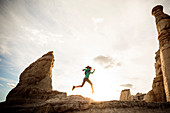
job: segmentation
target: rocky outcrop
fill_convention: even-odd
[[[164,88],[163,80],[163,76],[158,76],[154,78],[152,88],[153,91],[155,96],[156,102],[165,102],[166,100],[166,98]]]
[[[121,101],[143,101],[144,97],[146,94],[138,93],[135,95],[131,95],[130,89],[125,89],[121,91],[120,100]]]
[[[157,76],[159,77],[155,77],[153,81],[152,90],[148,92],[144,98],[145,101],[148,102],[165,102],[166,100],[166,98],[164,89],[163,85],[164,87],[163,82],[163,76]]]
[[[131,96],[130,89],[125,89],[121,91],[120,100],[121,101],[131,101]]]
[[[1,103],[0,106],[1,113],[45,113],[168,113],[170,110],[170,103],[149,103],[142,101],[118,101],[112,100],[114,101],[97,102],[93,101],[90,99],[82,97],[82,96],[75,95],[73,96],[69,96],[65,98],[53,98],[49,99],[44,102],[40,103],[29,104],[11,105],[6,104],[8,103]]]
[[[155,64],[156,76],[153,81],[152,90],[148,92],[144,99],[147,102],[161,102],[170,101],[170,16],[164,13],[163,10],[163,6],[159,5],[157,6],[155,6],[152,10],[152,15],[155,16],[156,25],[158,33],[159,46],[159,50],[156,53],[156,58],[155,56],[156,62]]]
[[[144,101],[149,102],[155,102],[156,100],[155,94],[154,94],[153,90],[151,90],[145,95],[144,100]]]
[[[97,113],[110,113],[114,112],[121,113],[134,112],[138,111],[140,113],[167,113],[170,109],[170,103],[148,103],[141,101],[112,101],[98,102],[91,100],[93,99],[83,97],[79,95],[77,95],[67,96],[67,94],[63,92],[55,91],[52,90],[51,81],[52,73],[52,69],[54,61],[54,59],[53,52],[49,52],[30,65],[29,67],[24,70],[20,76],[20,80],[17,86],[9,93],[5,102],[0,103],[0,109],[1,113],[25,113],[23,112],[30,113],[64,113],[62,112],[71,113],[69,112],[76,113],[86,113],[90,112]],[[130,90],[125,90],[122,93],[122,97],[124,94],[123,100],[124,98],[129,100],[130,96]]]
[[[148,102],[165,102],[166,100],[165,92],[164,87],[163,78],[161,66],[160,52],[159,50],[155,53],[156,55],[155,59],[156,61],[155,66],[156,76],[153,81],[152,88],[152,90],[147,93],[144,98],[145,101]]]
[[[132,95],[131,100],[134,101],[143,101],[144,97],[146,94],[140,93],[135,94],[137,95]]]
[[[160,59],[162,72],[163,78],[164,87],[166,96],[166,100],[169,101],[170,101],[170,16],[164,13],[163,10],[163,6],[159,5],[155,7],[152,10],[152,15],[155,17],[156,25],[158,33],[159,46],[160,54]]]
[[[53,52],[48,52],[48,53],[44,55],[36,61],[29,66],[21,73],[19,82],[16,87],[9,92],[6,99],[8,103],[15,102],[20,102],[28,100],[30,97],[33,101],[33,99],[37,99],[46,98],[43,96],[49,95],[54,93],[58,93],[56,94],[60,93],[56,91],[54,92],[52,92],[52,70],[54,61],[54,57]],[[30,102],[32,101],[27,101]]]
[[[126,112],[133,113],[168,113],[170,110],[170,79],[170,48],[169,44],[170,34],[169,30],[170,26],[170,17],[162,12],[163,8],[162,6],[157,6],[152,10],[152,14],[156,17],[157,28],[159,36],[158,38],[160,42],[160,52],[156,52],[156,61],[155,65],[156,71],[156,76],[153,81],[152,90],[148,92],[145,97],[145,101],[141,101],[143,98],[144,94],[138,94],[134,97],[138,99],[137,101],[131,101],[133,96],[130,92],[130,89],[122,90],[120,98],[121,101],[106,101],[98,102],[91,100],[93,99],[83,97],[79,95],[69,96],[68,97],[66,93],[52,90],[52,70],[54,59],[53,52],[49,52],[43,56],[33,63],[28,67],[21,73],[19,82],[17,86],[13,89],[8,94],[5,102],[0,103],[0,109],[1,113],[21,113],[25,112],[30,113],[61,113],[65,112],[70,113],[70,112],[75,113],[85,113],[89,112],[98,113],[111,113],[115,112],[120,113],[128,113]],[[165,93],[168,102],[166,102]]]
[[[159,102],[165,102],[166,101],[166,97],[164,87],[163,77],[161,65],[160,52],[160,50],[159,50],[155,53],[156,55],[155,59],[156,61],[155,66],[156,76],[153,81],[152,89],[154,93],[156,101]]]

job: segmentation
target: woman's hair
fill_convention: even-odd
[[[88,68],[91,69],[93,67],[88,66],[84,68]]]

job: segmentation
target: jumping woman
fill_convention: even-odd
[[[86,68],[81,71],[85,71],[85,76],[83,80],[82,85],[77,86],[73,86],[72,90],[74,90],[74,89],[79,87],[83,87],[86,81],[90,84],[92,89],[92,93],[94,93],[93,85],[91,81],[89,79],[89,75],[94,73],[95,70],[95,68],[93,72],[91,72],[92,68],[93,67],[88,66],[86,67],[84,67]]]

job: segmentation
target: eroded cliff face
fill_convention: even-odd
[[[159,50],[156,52],[156,56],[155,58],[156,62],[155,64],[156,76],[153,81],[152,90],[148,92],[144,99],[145,101],[150,102],[161,102],[170,101],[170,17],[169,15],[164,13],[163,10],[163,6],[159,5],[156,5],[152,10],[152,14],[155,18],[156,25],[158,33],[159,46]]]
[[[97,102],[92,100],[88,98],[83,97],[78,95],[73,95],[75,96],[57,97],[58,96],[50,98],[45,101],[41,102],[37,102],[30,104],[16,104],[10,105],[7,103],[0,103],[0,107],[1,113],[169,113],[170,109],[170,103],[149,103],[142,101],[117,101],[113,100],[111,101],[107,101]]]
[[[164,87],[166,96],[166,100],[169,101],[170,101],[170,17],[169,15],[164,13],[163,10],[163,6],[159,5],[155,7],[152,10],[152,15],[155,17],[156,25],[158,33],[159,46],[160,54],[161,67],[162,71]]]
[[[52,51],[44,55],[40,58],[34,62],[30,65],[21,73],[19,82],[15,88],[11,90],[7,96],[6,100],[9,102],[16,101],[18,102],[19,99],[24,100],[22,99],[35,98],[41,98],[40,94],[41,95],[50,94],[48,93],[52,92],[52,71],[54,60],[54,56]]]
[[[125,89],[121,91],[120,100],[121,101],[143,101],[143,99],[146,94],[140,93],[136,93],[136,95],[131,95],[130,89]]]
[[[130,89],[125,89],[121,91],[120,100],[121,101],[131,101],[131,96]]]
[[[73,113],[114,113],[112,112],[121,113],[134,112],[143,113],[167,113],[170,109],[170,103],[147,103],[143,101],[114,101],[116,100],[110,101],[96,102],[89,98],[86,98],[79,95],[75,95],[67,96],[66,92],[61,92],[52,90],[52,84],[51,86],[52,78],[51,80],[52,74],[52,69],[54,61],[54,59],[53,52],[48,52],[48,53],[44,55],[25,69],[21,74],[20,76],[20,80],[18,84],[15,88],[10,91],[5,102],[0,103],[0,112],[3,113],[25,113],[23,112],[30,113],[64,113],[62,112]],[[130,90],[125,91],[125,92],[127,99],[130,97]]]
[[[144,94],[139,93],[134,96],[130,94],[130,89],[123,90],[120,97],[120,101],[107,101],[97,102],[89,98],[81,97],[83,96],[77,95],[67,96],[66,92],[61,92],[52,90],[52,71],[54,60],[54,56],[52,51],[44,55],[29,66],[21,73],[19,82],[15,88],[10,91],[7,97],[5,102],[0,103],[0,109],[1,113],[11,112],[14,113],[21,113],[25,112],[32,113],[56,113],[61,112],[85,113],[89,112],[96,113],[114,113],[112,112],[121,113],[128,113],[126,112],[133,113],[168,113],[170,110],[170,102],[165,102],[170,100],[170,68],[169,70],[170,64],[170,19],[169,15],[163,13],[163,6],[156,6],[152,12],[156,19],[156,23],[159,37],[158,36],[160,48],[156,54],[155,61],[156,59],[155,68],[156,72],[156,76],[153,81],[152,90],[147,93],[145,97],[144,102],[143,100]]]
[[[155,61],[156,61],[155,64],[156,77],[154,78],[152,86],[152,90],[147,93],[144,98],[145,101],[148,102],[166,102],[166,97],[164,87],[163,77],[161,65],[160,53],[159,49],[155,54],[156,54]]]

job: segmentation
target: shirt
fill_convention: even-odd
[[[85,78],[89,78],[89,75],[94,73],[94,70],[92,73],[88,67],[87,69],[83,69],[83,71],[87,71],[86,72]]]

